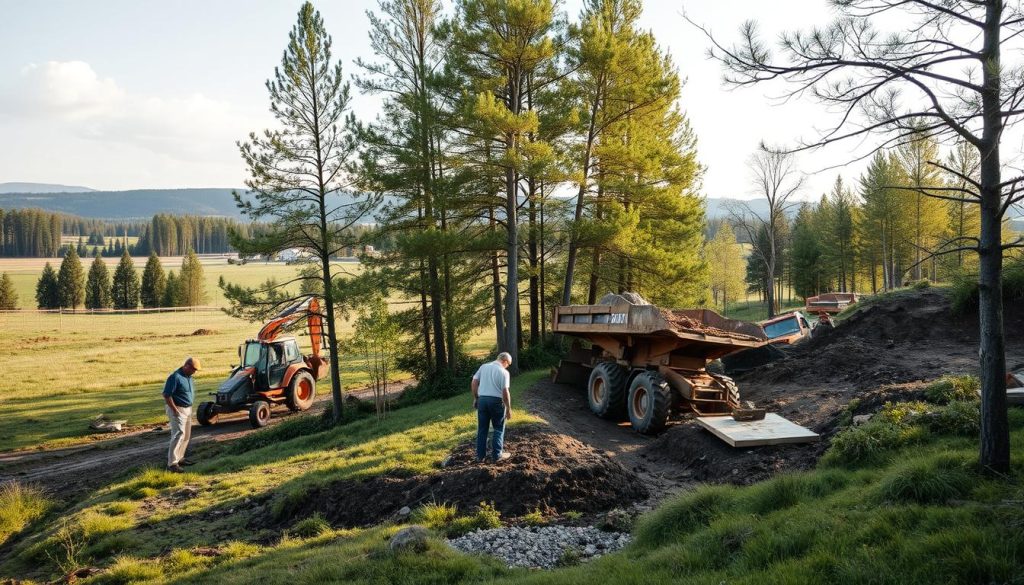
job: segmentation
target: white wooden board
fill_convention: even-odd
[[[730,416],[712,416],[696,417],[698,423],[733,447],[743,447],[813,442],[818,440],[819,435],[774,413],[767,413],[763,420],[742,422],[736,421]]]
[[[1012,405],[1024,405],[1024,387],[1020,388],[1010,389],[1007,390],[1007,404]]]

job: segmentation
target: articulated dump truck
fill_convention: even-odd
[[[727,415],[740,408],[739,390],[731,378],[706,370],[711,361],[737,351],[762,346],[768,342],[763,329],[755,324],[725,318],[707,309],[665,310],[649,304],[636,294],[606,295],[598,304],[562,306],[555,308],[552,324],[554,332],[578,338],[553,375],[555,382],[586,385],[589,406],[597,416],[620,419],[626,414],[635,430],[645,434],[655,434],[663,430],[672,411],[691,410],[700,416]]]

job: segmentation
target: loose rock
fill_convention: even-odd
[[[630,540],[629,534],[603,531],[591,526],[581,527],[552,525],[541,527],[510,527],[475,531],[458,538],[449,541],[450,545],[463,552],[488,554],[498,557],[510,567],[551,568],[559,565],[561,559],[569,555],[585,560],[616,551],[626,546]]]
[[[406,551],[422,552],[426,550],[428,537],[430,533],[425,527],[414,525],[405,528],[397,532],[392,538],[390,542],[390,548],[393,552]]]

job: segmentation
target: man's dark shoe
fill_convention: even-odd
[[[167,466],[166,470],[173,473],[183,473],[184,471],[180,466],[176,465],[172,466]]]
[[[186,458],[182,460],[179,464],[181,466],[191,466],[196,464],[195,460],[191,460]]]

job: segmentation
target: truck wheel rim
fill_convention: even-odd
[[[298,400],[303,401],[307,400],[311,397],[312,391],[312,387],[308,379],[303,379],[299,381],[298,390]]]
[[[602,404],[604,397],[604,383],[603,378],[597,377],[593,385],[591,393],[592,395],[592,399],[595,404]]]
[[[258,418],[261,420],[265,420],[269,419],[270,411],[269,407],[263,407],[258,410]]]
[[[646,403],[647,401],[647,390],[641,386],[636,388],[632,402],[633,410],[636,418],[641,419],[645,418],[647,407]]]

